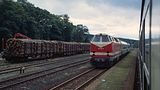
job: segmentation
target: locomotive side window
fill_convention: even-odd
[[[114,41],[114,38],[112,37],[111,36],[111,40]]]
[[[113,40],[114,41],[116,41],[114,37]]]
[[[113,42],[114,41],[115,41],[113,37],[111,37]]]
[[[120,42],[115,38],[114,38],[116,42]]]
[[[112,38],[109,36],[108,35],[109,41],[112,41]]]

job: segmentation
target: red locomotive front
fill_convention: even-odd
[[[114,63],[115,59],[118,59],[121,53],[120,48],[121,50],[121,44],[119,40],[118,39],[105,34],[98,34],[94,36],[91,42],[90,51],[91,60],[90,60],[92,65],[98,67],[109,67]]]

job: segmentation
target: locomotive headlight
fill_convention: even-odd
[[[95,54],[95,52],[93,52],[93,57]]]

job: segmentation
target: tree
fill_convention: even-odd
[[[82,25],[73,25],[73,23],[69,21],[69,16],[66,14],[60,15],[56,15],[52,14],[46,10],[42,9],[38,8],[40,7],[35,7],[34,5],[30,3],[26,0],[17,0],[17,2],[16,2],[12,0],[2,0],[2,2],[0,2],[0,25],[1,33],[0,40],[5,37],[7,38],[11,37],[16,33],[21,33],[33,39],[55,40],[70,41],[72,41],[85,42],[86,34],[87,32],[88,34],[88,28],[85,26],[81,24]]]
[[[5,40],[6,40],[12,37],[12,35],[10,31],[8,31],[10,30],[4,27],[0,27],[0,52],[2,48],[2,39]]]
[[[81,25],[83,24],[78,24],[76,27],[76,28],[74,32],[75,40],[78,42],[88,42],[88,36],[89,34],[87,26]]]

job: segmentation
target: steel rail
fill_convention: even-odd
[[[63,86],[64,86],[69,83],[70,83],[75,80],[81,77],[83,77],[83,75],[85,75],[97,69],[93,68],[91,69],[90,69],[80,74],[79,74],[76,76],[72,78],[65,81],[66,82],[60,83],[60,84],[49,89],[50,90],[57,90],[61,88],[63,88]],[[82,90],[82,88],[83,88],[88,85],[88,84],[94,80],[102,74],[108,70],[109,69],[107,69],[100,71],[100,72],[92,77],[88,80],[82,84],[80,85],[75,89],[73,90]]]
[[[24,75],[22,76],[9,79],[8,80],[0,81],[0,86],[1,86],[0,89],[3,89],[11,87],[16,85],[19,84],[29,81],[42,77],[48,75],[53,74],[57,72],[62,71],[69,68],[74,67],[78,65],[84,64],[89,62],[89,60],[84,60],[86,61],[82,61],[74,62],[72,63],[59,66],[46,70],[45,70],[38,72],[26,75]],[[1,85],[1,84],[14,80],[18,80],[16,79],[21,79],[23,80],[18,81],[14,83],[12,83],[5,85]],[[25,80],[25,79],[22,79],[22,78],[28,77],[34,75],[35,75],[35,76]],[[44,73],[44,72],[49,71],[51,71],[49,70],[55,70],[56,71],[52,71],[54,72]],[[37,74],[41,73],[42,72],[45,74],[39,75],[36,76],[36,74]],[[63,68],[59,70],[56,70],[54,69],[58,69],[56,68]]]
[[[25,69],[33,67],[36,67],[43,66],[55,63],[55,61],[58,61],[58,60],[54,60],[54,61],[44,62],[43,62],[36,64],[36,63],[22,66],[14,67],[4,69],[0,70],[0,74],[4,74],[12,72],[19,71],[21,67],[25,67]]]
[[[49,89],[50,90],[55,90],[62,87],[63,86],[68,83],[86,74],[96,69],[94,68],[92,68],[84,72],[79,74],[76,76],[72,78],[67,80],[68,81],[63,82],[60,84],[54,87]]]
[[[101,75],[107,71],[107,69],[104,70],[97,74],[93,77],[88,80],[75,89],[76,90],[82,90],[84,88],[94,80]]]

